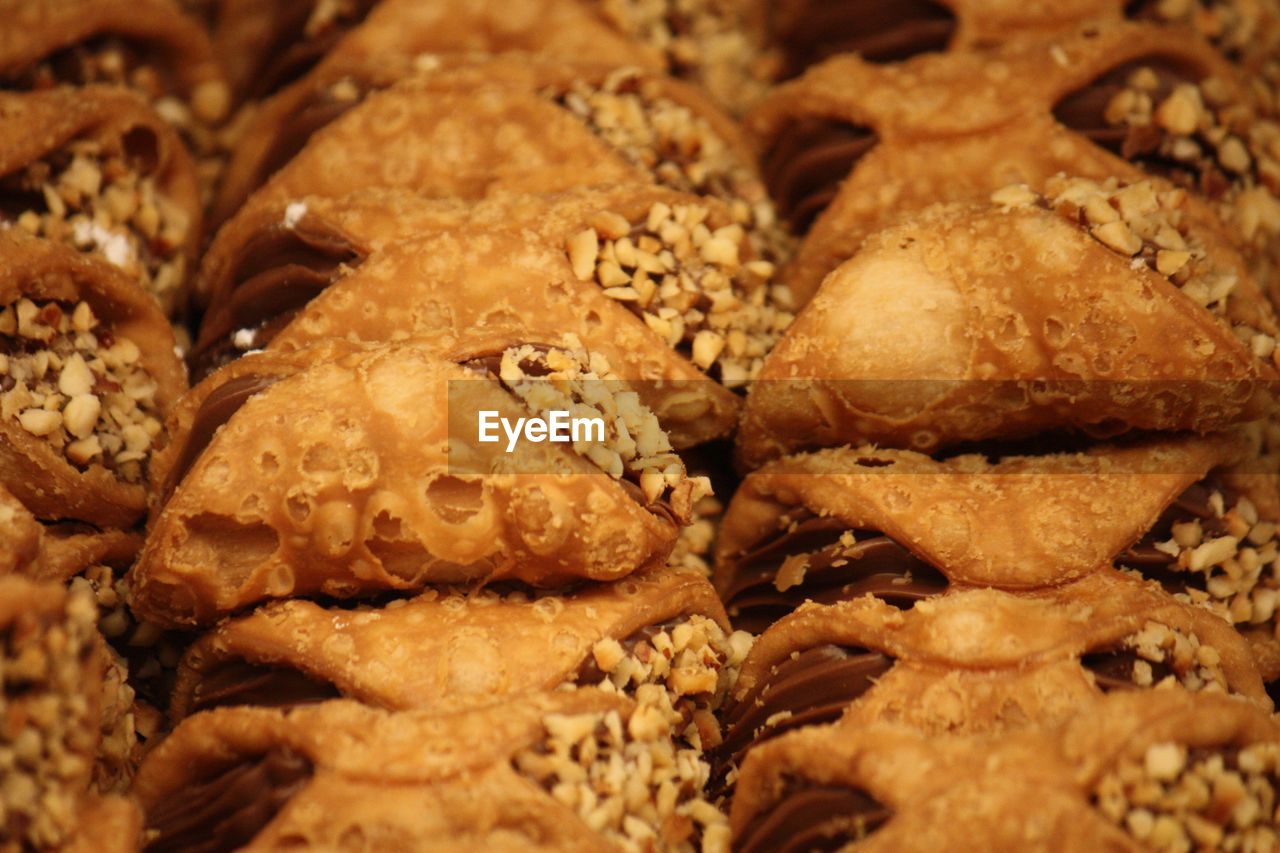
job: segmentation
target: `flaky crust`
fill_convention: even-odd
[[[519,343],[554,343],[573,333],[589,351],[602,353],[618,376],[634,381],[642,400],[655,411],[678,449],[728,435],[736,426],[740,398],[708,377],[621,304],[603,295],[598,284],[577,279],[565,250],[566,241],[604,212],[642,221],[652,205],[696,202],[711,209],[711,227],[731,221],[721,204],[653,187],[583,190],[552,196],[500,195],[471,205],[455,200],[428,201],[402,190],[370,190],[335,199],[310,196],[287,204],[256,196],[221,232],[205,257],[200,286],[213,300],[198,343],[203,346],[221,339],[233,325],[227,320],[239,257],[264,234],[279,233],[290,204],[303,208],[293,232],[348,243],[363,260],[314,299],[270,342],[270,348],[287,352],[331,337],[374,343],[416,337],[439,353],[459,354]]]
[[[780,737],[755,749],[744,764],[730,818],[737,843],[759,814],[778,800],[790,779],[861,789],[893,811],[891,819],[858,845],[858,850],[957,850],[957,839],[964,839],[964,849],[1034,849],[1060,851],[1091,849],[1136,851],[1144,848],[1090,805],[1091,785],[1117,754],[1140,754],[1156,740],[1193,745],[1245,744],[1275,740],[1280,734],[1270,717],[1245,703],[1214,695],[1163,691],[1133,695],[1111,695],[1086,706],[1064,727],[986,737],[928,737],[906,727],[885,724],[869,727],[841,724],[806,729]]]
[[[92,86],[75,89],[62,88],[26,94],[0,92],[0,178],[55,153],[74,140],[95,140],[106,154],[126,153],[130,162],[141,164],[143,173],[154,178],[157,190],[186,215],[189,224],[184,245],[178,247],[192,269],[202,238],[202,210],[193,160],[178,134],[139,97],[127,91],[107,86]],[[174,288],[164,310],[171,313],[184,306],[186,287]]]
[[[1255,357],[1233,330],[1157,272],[1113,250],[1061,215],[1035,207],[956,206],[933,207],[868,239],[856,256],[836,269],[769,356],[745,407],[738,448],[747,467],[793,449],[870,441],[929,452],[953,443],[1071,429],[1114,434],[1131,429],[1210,431],[1262,416],[1277,375],[1273,362]],[[1242,280],[1241,311],[1272,330],[1275,322],[1259,291]],[[848,318],[866,315],[874,322],[850,323]]]
[[[181,663],[170,709],[174,722],[187,716],[198,685],[206,673],[229,661],[290,668],[337,687],[342,695],[376,707],[398,710],[438,708],[442,702],[456,708],[468,703],[485,704],[519,693],[553,689],[574,681],[578,670],[601,638],[626,639],[639,629],[691,614],[707,615],[728,629],[727,617],[711,586],[700,575],[661,569],[608,584],[529,599],[486,592],[464,595],[433,590],[392,607],[359,610],[325,609],[313,603],[297,600],[268,605],[249,616],[223,623],[192,645]]]
[[[519,192],[556,192],[580,186],[652,185],[653,177],[629,163],[569,112],[537,93],[546,88],[564,86],[578,79],[599,83],[617,66],[572,64],[519,57],[500,57],[488,60],[460,59],[440,60],[438,70],[424,70],[386,90],[373,92],[355,107],[312,135],[306,145],[256,192],[280,203],[309,195],[337,197],[371,186],[404,188],[430,197],[475,199],[497,189]],[[661,94],[707,120],[743,163],[754,163],[753,149],[736,125],[693,87],[654,73],[642,78],[656,86]],[[279,130],[270,125],[275,112],[266,112],[263,125],[250,131],[244,164],[232,164],[232,175],[252,171],[248,158],[258,156]],[[253,187],[237,179],[219,198],[216,218],[229,216]],[[398,72],[384,60],[378,73],[383,81]]]
[[[241,373],[256,369],[285,378],[249,398],[215,435],[153,519],[147,543],[132,576],[134,609],[163,625],[202,624],[262,599],[313,594],[345,596],[391,588],[412,589],[428,584],[517,579],[543,586],[573,578],[614,579],[666,558],[677,532],[675,523],[648,511],[584,458],[561,445],[522,443],[508,456],[497,446],[471,445],[477,409],[491,409],[512,420],[529,413],[497,385],[408,343],[307,363],[307,354],[247,356],[231,366]],[[222,372],[192,393],[202,396],[236,373]],[[195,398],[182,408],[192,416],[198,408]]]
[[[731,501],[718,535],[716,583],[722,593],[733,584],[735,557],[760,540],[762,532],[778,530],[780,517],[797,506],[847,522],[850,529],[880,530],[946,575],[954,584],[993,587],[1012,590],[1051,586],[1098,571],[1146,532],[1175,497],[1214,468],[1241,460],[1246,444],[1233,434],[1194,438],[1171,438],[1124,446],[1101,445],[1086,453],[1006,458],[994,464],[979,456],[963,456],[940,462],[916,453],[866,447],[833,449],[785,458],[747,476]]]
[[[871,129],[880,142],[860,159],[826,210],[820,214],[783,276],[802,305],[831,270],[853,255],[868,236],[903,216],[937,202],[983,199],[999,187],[1022,182],[1036,189],[1056,173],[1103,179],[1111,176],[1133,181],[1144,172],[1058,122],[1051,113],[1058,100],[1111,69],[1145,56],[1165,58],[1200,74],[1233,80],[1233,68],[1206,43],[1181,29],[1118,23],[1049,42],[1018,42],[994,52],[924,56],[898,66],[874,66],[853,56],[839,56],[813,68],[801,78],[778,87],[748,119],[747,126],[767,147],[790,123],[803,118],[834,119]],[[1196,219],[1211,230],[1217,217],[1206,202],[1192,198]]]
[[[214,57],[207,34],[198,23],[183,13],[172,0],[0,0],[0,19],[7,23],[0,34],[0,76],[14,74],[54,52],[95,38],[113,36],[143,45],[152,51],[151,60],[165,66],[186,95],[202,83],[222,81],[222,71]]]
[[[43,528],[20,501],[0,485],[0,575],[16,573],[23,574],[39,561]]]
[[[158,385],[155,398],[160,411],[167,411],[186,387],[185,369],[175,354],[172,329],[153,298],[111,265],[59,244],[27,237],[12,231],[0,233],[0,304],[8,304],[23,296],[36,300],[85,301],[110,333],[131,339],[141,352],[140,361]],[[144,485],[124,483],[99,464],[79,471],[42,439],[25,431],[14,418],[0,422],[0,475],[4,486],[38,518],[71,518],[107,526],[128,526],[143,514],[146,504]]]
[[[881,652],[895,659],[895,665],[845,711],[845,720],[906,722],[925,731],[985,731],[1041,725],[1065,718],[1077,707],[1103,694],[1080,663],[1080,656],[1109,647],[1154,622],[1193,635],[1219,651],[1227,688],[1264,708],[1272,707],[1247,645],[1229,625],[1208,611],[1178,602],[1155,587],[1110,571],[1065,586],[1036,593],[1011,594],[987,589],[956,591],[918,603],[909,611],[900,611],[872,597],[826,606],[808,604],[776,623],[760,636],[743,665],[734,693],[739,699],[766,677],[772,668],[798,652],[830,643]]]
[[[256,837],[248,849],[270,850],[287,837],[319,849],[333,846],[345,831],[357,831],[375,847],[423,846],[467,849],[493,842],[511,848],[519,842],[554,849],[606,849],[576,815],[528,779],[519,776],[510,763],[514,753],[535,743],[543,734],[543,719],[550,714],[576,714],[630,709],[629,701],[584,690],[529,697],[474,712],[383,712],[344,699],[284,712],[255,708],[219,709],[187,719],[145,759],[132,790],[147,811],[167,795],[245,756],[259,755],[274,747],[285,746],[309,759],[315,768],[311,780]]]

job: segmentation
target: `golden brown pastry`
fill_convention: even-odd
[[[472,205],[457,201],[425,201],[404,191],[372,190],[336,199],[306,197],[283,205],[257,197],[223,229],[204,260],[201,281],[211,300],[191,360],[197,377],[253,348],[293,349],[331,336],[363,341],[395,340],[408,336],[427,338],[442,350],[500,338],[515,342],[546,342],[572,332],[631,381],[681,448],[727,435],[735,426],[741,399],[728,389],[740,388],[763,365],[763,358],[791,318],[771,285],[772,264],[759,259],[729,210],[717,201],[657,188],[576,191],[552,196],[499,195]]]
[[[223,708],[189,717],[144,761],[133,790],[147,814],[148,851],[187,849],[198,838],[209,851],[277,849],[281,846],[328,850],[356,836],[371,849],[493,849],[604,850],[655,845],[672,850],[693,850],[699,831],[706,850],[727,850],[727,819],[700,796],[707,770],[695,749],[677,747],[669,737],[668,721],[651,708],[591,689],[523,697],[484,709],[465,712],[385,712],[342,700],[292,709]]]
[[[652,694],[656,684],[665,695],[648,699],[678,712],[697,734],[696,741],[708,749],[719,741],[719,726],[712,714],[718,708],[751,644],[749,635],[728,633],[728,621],[711,585],[699,575],[663,569],[611,583],[578,587],[561,592],[536,592],[521,588],[473,591],[437,589],[379,606],[338,609],[298,600],[270,604],[251,615],[225,622],[196,642],[183,658],[169,712],[175,722],[200,711],[231,705],[293,706],[340,696],[395,711],[492,703],[503,696],[575,686],[597,686],[632,697]]]
[[[716,754],[719,762],[741,766],[742,757],[761,743],[791,729],[828,722],[843,716],[847,723],[905,722],[928,732],[977,732],[1045,725],[1064,718],[1103,693],[1155,688],[1232,693],[1268,709],[1271,705],[1247,644],[1228,624],[1204,610],[1178,602],[1156,587],[1107,571],[1064,586],[1033,593],[1016,594],[978,589],[952,592],[901,610],[869,596],[828,605],[806,604],[762,633],[747,657],[723,716],[724,742]]]
[[[1033,456],[1007,456],[993,461],[975,453],[937,462],[917,453],[863,447],[832,449],[785,458],[748,475],[734,495],[719,530],[715,582],[737,626],[759,632],[808,598],[827,603],[871,592],[901,607],[944,590],[949,583],[1014,590],[1050,587],[1095,573],[1144,537],[1161,535],[1167,506],[1213,471],[1242,459],[1246,444],[1236,437],[1219,435],[1200,438],[1172,438]]]
[[[1263,849],[1275,843],[1277,829],[1271,805],[1275,800],[1280,731],[1271,717],[1244,703],[1217,696],[1171,691],[1112,696],[1087,706],[1061,728],[987,737],[928,737],[898,725],[813,727],[764,744],[747,760],[732,811],[735,851],[797,851],[858,841],[858,850],[1079,849]]]
[[[451,361],[412,343],[367,349],[335,342],[291,354],[265,353],[240,359],[194,389],[175,412],[172,444],[156,467],[158,490],[147,543],[131,577],[134,610],[162,625],[201,624],[264,599],[317,594],[342,597],[388,589],[417,589],[428,583],[469,583],[513,579],[544,586],[579,578],[610,580],[664,560],[706,481],[688,476],[653,414],[609,370],[606,361],[568,343],[470,350]],[[479,412],[489,410],[508,422],[558,409],[601,418],[605,437],[580,435],[578,445],[530,441],[480,443]]]
[[[285,137],[296,126],[265,110],[262,124],[247,131],[245,145],[215,211],[215,222],[231,215],[265,175],[263,160],[269,156],[281,166],[259,191],[279,204],[310,195],[337,197],[371,186],[404,188],[427,196],[475,199],[497,189],[521,192],[552,192],[590,185],[655,185],[722,199],[772,261],[788,248],[754,166],[754,152],[737,126],[696,89],[661,75],[637,70],[502,57],[484,61],[465,59],[441,60],[437,71],[425,70],[393,87],[350,102],[356,105],[302,139]]]
[[[201,239],[201,208],[194,164],[177,134],[136,96],[113,87],[93,86],[80,89],[61,88],[29,94],[0,93],[0,225],[66,244],[112,263],[156,298],[167,313],[173,314],[186,307],[187,287]]]
[[[1220,218],[1224,235],[1258,252],[1280,231],[1280,203],[1270,189],[1277,166],[1269,148],[1277,128],[1252,112],[1246,90],[1234,81],[1232,66],[1196,35],[1151,25],[1114,24],[1051,42],[1015,43],[993,52],[923,57],[895,67],[876,67],[850,56],[833,59],[774,91],[748,122],[769,152],[763,170],[780,210],[798,232],[809,232],[785,278],[801,304],[811,297],[824,276],[855,252],[870,233],[934,202],[982,199],[1009,183],[1024,183],[1037,190],[1055,173],[1132,182],[1150,174],[1189,188],[1188,217],[1211,229]]]
[[[226,155],[216,128],[229,114],[230,92],[204,28],[186,14],[171,0],[5,0],[0,3],[0,19],[7,23],[0,35],[0,89],[35,91],[64,86],[78,87],[97,83],[124,86],[135,91],[180,132],[198,155],[203,192],[210,193]]]
[[[57,584],[40,584],[17,577],[0,577],[0,720],[0,754],[5,770],[5,783],[0,791],[0,844],[7,849],[85,849],[132,850],[139,830],[135,807],[117,797],[103,797],[91,790],[100,741],[99,723],[103,715],[103,659],[95,626],[96,611],[90,596],[68,592]]]
[[[740,458],[749,466],[785,452],[806,447],[872,442],[929,452],[966,441],[1015,438],[1053,431],[1109,436],[1137,429],[1206,432],[1262,417],[1276,377],[1276,320],[1268,302],[1238,255],[1184,215],[1187,194],[1145,180],[1126,185],[1055,177],[1046,184],[1046,197],[1017,186],[996,193],[990,206],[935,206],[868,239],[856,256],[835,270],[767,358],[746,404],[739,440]]]
[[[11,574],[23,574],[39,562],[43,528],[20,501],[0,485],[0,575]]]
[[[127,526],[139,518],[146,506],[146,485],[151,451],[165,440],[163,417],[185,387],[185,372],[175,353],[171,328],[153,299],[119,269],[60,244],[31,238],[12,228],[0,234],[0,335],[5,349],[0,377],[0,483],[39,519],[69,518],[107,526]]]

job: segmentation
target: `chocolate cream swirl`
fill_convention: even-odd
[[[834,851],[867,837],[892,817],[892,811],[865,792],[854,787],[842,785],[823,785],[807,779],[793,778],[787,781],[781,796],[772,806],[755,815],[742,834],[734,849],[742,853],[810,853],[814,851]]]
[[[763,174],[766,185],[780,213],[797,235],[806,233],[817,218],[835,199],[841,183],[878,143],[877,135],[869,129],[838,120],[815,118],[799,118],[782,130],[764,160]]]
[[[881,63],[899,62],[921,54],[945,51],[956,28],[955,16],[944,5],[926,0],[808,0],[790,7],[774,3],[773,35],[784,51],[783,78],[797,76],[808,67],[836,54],[853,53],[870,62]]]
[[[249,843],[309,781],[313,772],[311,764],[305,757],[285,747],[277,747],[260,756],[242,758],[240,762],[202,781],[178,789],[148,811],[146,822],[149,840],[145,849],[149,853],[180,851],[184,853],[221,853],[237,849]]]
[[[732,581],[723,596],[735,628],[758,634],[808,600],[829,604],[870,594],[899,608],[910,608],[915,602],[944,592],[948,581],[939,571],[878,530],[850,530],[847,524],[834,517],[821,517],[799,507],[789,512],[784,529],[754,544],[737,557],[731,571]],[[791,585],[779,590],[778,573],[788,559],[804,560],[803,578]]]

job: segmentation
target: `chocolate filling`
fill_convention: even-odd
[[[251,330],[253,349],[264,348],[313,299],[333,283],[363,261],[364,255],[341,235],[302,230],[278,225],[256,236],[246,244],[232,274],[233,286],[225,298],[211,308],[203,321],[199,342],[188,357],[194,381],[198,381],[243,354],[244,349],[235,342],[239,330]]]
[[[269,707],[292,707],[341,697],[341,693],[334,684],[311,677],[294,667],[261,665],[238,659],[223,662],[204,673],[192,692],[192,700],[188,714],[223,706],[246,705]]]
[[[640,473],[624,466],[623,476],[616,481],[630,498],[653,514],[662,518],[672,525],[680,527],[674,509],[665,497],[653,502],[648,501],[639,483]],[[460,364],[465,368],[488,376],[503,384],[499,378],[503,354],[495,353],[471,358]],[[538,377],[548,375],[551,371],[541,360],[525,360],[520,363],[521,370],[528,376]],[[538,352],[545,353],[551,350],[549,346],[542,344],[528,344]]]
[[[1117,557],[1115,562],[1122,567],[1136,570],[1148,578],[1160,582],[1165,589],[1173,594],[1185,593],[1191,588],[1202,590],[1206,589],[1206,578],[1198,572],[1183,571],[1176,568],[1177,556],[1157,549],[1155,544],[1171,540],[1173,526],[1199,519],[1207,539],[1227,534],[1225,521],[1217,517],[1210,505],[1210,498],[1216,492],[1223,495],[1225,507],[1233,506],[1238,499],[1238,494],[1211,479],[1192,484],[1170,504],[1146,534]]]
[[[318,0],[294,0],[279,5],[272,28],[274,37],[261,54],[266,60],[252,80],[247,95],[249,99],[262,99],[296,81],[317,65],[337,42],[350,30],[361,23],[375,4],[377,0],[354,0],[349,9],[338,15],[320,32],[311,35],[306,32],[308,22],[318,4]]]
[[[799,652],[774,667],[769,676],[723,714],[724,742],[712,752],[713,784],[722,783],[731,763],[740,766],[748,750],[756,745],[793,729],[836,721],[849,705],[873,686],[878,678],[893,667],[895,661],[884,653],[826,644]]]
[[[723,597],[735,628],[758,634],[808,600],[829,604],[869,594],[905,610],[919,600],[942,593],[948,585],[946,577],[887,536],[873,530],[850,530],[844,522],[832,517],[819,517],[802,508],[790,514],[791,523],[782,531],[752,546],[732,568],[733,582]],[[803,580],[780,592],[774,582],[784,561],[793,555],[806,555]],[[846,533],[853,533],[853,545],[840,542]]]
[[[840,185],[861,159],[876,146],[879,140],[873,131],[850,123],[827,119],[800,118],[781,131],[763,162],[764,179],[772,197],[794,233],[804,234],[837,195]]]
[[[183,445],[159,492],[159,506],[163,507],[191,468],[212,440],[218,428],[224,424],[254,395],[270,387],[282,377],[258,374],[248,374],[227,381],[210,393],[198,409]]]
[[[1064,97],[1054,106],[1054,115],[1060,122],[1116,155],[1134,164],[1148,173],[1197,190],[1210,198],[1220,197],[1229,187],[1231,180],[1206,157],[1190,162],[1178,161],[1160,151],[1166,132],[1152,120],[1149,124],[1132,126],[1110,121],[1106,117],[1107,107],[1120,92],[1127,89],[1130,76],[1139,69],[1151,69],[1158,81],[1155,89],[1146,92],[1155,108],[1178,86],[1187,83],[1196,84],[1202,75],[1171,60],[1149,57],[1123,64],[1103,74],[1084,87]]]
[[[812,851],[834,851],[868,836],[892,817],[892,811],[861,790],[847,785],[823,785],[804,779],[787,780],[782,796],[770,808],[755,815],[733,848],[741,853],[808,853]]]
[[[1086,654],[1081,657],[1081,665],[1094,674],[1098,688],[1104,692],[1146,689],[1133,679],[1134,668],[1140,658],[1135,650],[1118,646],[1113,648]],[[1153,685],[1176,673],[1167,663],[1147,661],[1151,668]]]
[[[145,848],[148,852],[179,851],[186,853],[220,853],[237,849],[250,842],[308,782],[314,770],[306,758],[286,747],[276,747],[263,755],[246,759],[204,781],[176,790],[147,813],[148,835],[155,834]]]
[[[855,52],[868,62],[881,63],[899,62],[920,54],[943,51],[947,48],[956,27],[954,14],[943,5],[925,0],[807,0],[800,9],[789,9],[785,20],[775,13],[774,38],[784,51],[784,77],[796,76],[808,67],[834,55]]]

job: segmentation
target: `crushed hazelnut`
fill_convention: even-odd
[[[88,304],[39,303],[23,298],[0,309],[0,349],[5,357],[0,365],[0,419],[13,419],[31,434],[45,439],[79,469],[101,464],[127,483],[142,481],[152,445],[162,430],[162,417],[155,397],[158,386],[140,363],[140,349],[128,338],[114,338],[100,327]]]
[[[187,275],[183,251],[190,225],[186,213],[158,190],[154,176],[144,175],[121,154],[108,154],[92,140],[76,140],[46,158],[0,179],[0,193],[20,201],[0,212],[0,227],[16,227],[35,236],[57,241],[99,256],[137,280],[166,307],[172,306]]]
[[[744,258],[745,233],[739,224],[712,229],[705,224],[709,211],[698,205],[671,206],[659,202],[651,208],[643,221],[620,229],[598,224],[571,237],[565,248],[576,275],[583,280],[594,280],[605,293],[635,313],[669,345],[685,354],[701,369],[716,376],[727,388],[741,387],[760,373],[765,357],[794,318],[789,289],[772,283],[774,265],[768,261]]]
[[[777,264],[789,257],[792,242],[756,176],[705,119],[660,93],[657,82],[632,69],[619,69],[597,86],[578,80],[565,91],[549,90],[543,94],[572,112],[630,163],[652,174],[658,184],[684,192],[716,197],[726,203],[736,223],[743,228],[756,256]]]
[[[1152,744],[1141,757],[1125,757],[1100,779],[1093,791],[1092,800],[1101,813],[1147,846],[1165,850],[1215,849],[1228,850],[1268,850],[1280,844],[1276,815],[1277,783],[1280,779],[1280,743],[1257,743],[1242,747],[1190,748],[1169,742]]]
[[[585,436],[574,442],[573,449],[615,479],[625,479],[638,485],[648,503],[656,502],[687,481],[692,484],[692,501],[710,493],[710,483],[706,477],[690,477],[657,418],[625,381],[616,376],[601,353],[589,353],[570,335],[572,349],[544,348],[528,345],[510,348],[502,353],[498,377],[503,386],[537,413],[559,410],[570,412],[572,417],[601,418],[605,425],[604,442],[587,441]]]
[[[0,720],[7,722],[0,727],[0,837],[16,843],[18,849],[58,849],[76,828],[77,804],[83,792],[98,731],[84,678],[86,660],[92,652],[96,611],[91,597],[72,591],[61,613],[18,612],[10,624],[0,629]]]

